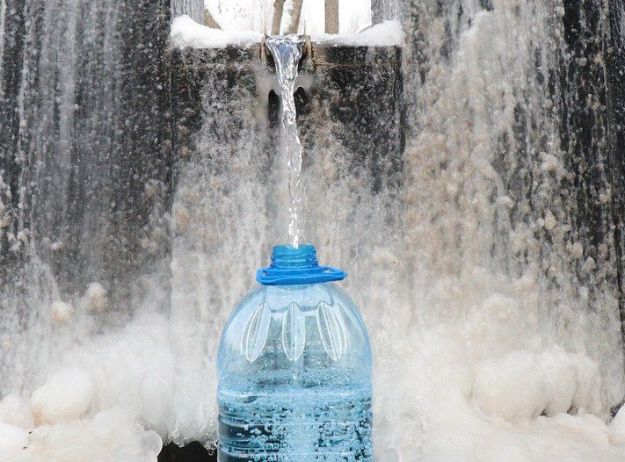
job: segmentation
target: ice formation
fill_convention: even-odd
[[[462,0],[463,12],[432,13],[423,5],[424,54],[428,56],[428,81],[420,82],[416,69],[410,84],[408,115],[410,128],[400,205],[388,191],[373,195],[366,171],[344,178],[336,172],[348,170],[339,153],[324,146],[312,153],[303,175],[308,239],[318,245],[322,259],[349,270],[348,288],[363,311],[372,336],[375,358],[375,443],[377,460],[443,462],[619,462],[625,459],[625,409],[610,422],[608,410],[623,397],[622,350],[613,309],[617,302],[601,286],[592,291],[577,280],[571,268],[578,261],[592,282],[609,264],[585,255],[584,244],[571,235],[566,201],[559,196],[560,181],[567,176],[546,96],[534,79],[536,59],[549,69],[559,30],[549,31],[542,20],[561,13],[549,1],[493,0],[491,12],[482,10],[478,1]],[[28,325],[18,333],[1,331],[3,396],[0,402],[0,461],[21,462],[141,462],[154,461],[163,442],[199,440],[212,445],[215,437],[215,354],[219,333],[236,299],[246,292],[276,235],[271,222],[271,190],[266,181],[266,166],[254,155],[258,140],[255,108],[233,104],[232,110],[245,121],[241,135],[228,145],[213,142],[207,129],[198,131],[198,153],[180,171],[172,212],[170,311],[153,303],[149,292],[132,307],[110,307],[105,288],[95,280],[79,294],[63,299],[44,262],[25,269],[25,287],[30,288],[28,320],[16,319],[7,307],[16,295],[3,292],[2,325]],[[522,94],[541,137],[527,132],[528,144],[539,143],[532,209],[526,197],[510,197],[495,158],[502,139],[512,140]],[[232,34],[208,30],[186,18],[177,18],[171,36],[178,46],[223,46],[258,42],[259,33]],[[207,105],[205,125],[217,118],[227,131],[230,113]],[[70,107],[71,95],[64,93],[62,104]],[[99,324],[105,315],[116,321]],[[534,48],[535,40],[550,46]]]

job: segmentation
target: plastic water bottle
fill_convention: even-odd
[[[348,295],[332,283],[346,278],[344,271],[318,265],[315,248],[311,245],[274,247],[271,266],[257,271],[257,280],[261,285],[251,291],[234,310],[223,332],[218,356],[219,446],[219,462],[240,461],[372,461],[371,366],[371,353],[369,337],[360,314]]]

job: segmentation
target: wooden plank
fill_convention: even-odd
[[[272,27],[271,31],[272,35],[279,35],[281,31],[281,23],[283,15],[284,6],[285,0],[275,0],[274,5],[274,11],[272,23]]]
[[[325,0],[325,32],[329,34],[339,34],[339,0]]]
[[[297,34],[300,21],[303,3],[303,0],[292,0],[293,4],[292,11],[290,18],[289,24],[287,25],[286,32],[288,34]]]

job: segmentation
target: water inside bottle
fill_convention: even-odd
[[[303,388],[299,387],[279,392],[252,393],[242,390],[221,388],[219,392],[220,415],[219,420],[219,431],[221,438],[219,445],[220,462],[261,461],[372,461],[371,431],[372,427],[371,390],[367,384],[352,384],[339,388],[331,386]],[[275,380],[267,377],[269,383]]]

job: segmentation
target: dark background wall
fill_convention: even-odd
[[[572,238],[584,243],[584,254],[577,264],[579,283],[595,289],[605,289],[619,299],[622,328],[625,337],[625,105],[625,33],[624,29],[625,5],[624,0],[563,0],[563,14],[555,13],[544,21],[553,21],[552,28],[563,30],[563,36],[556,40],[558,63],[547,73],[540,67],[538,55],[536,59],[536,83],[544,86],[553,101],[557,113],[561,147],[564,152],[565,168],[573,173],[572,179],[564,183],[559,193],[562,202],[567,204]],[[449,12],[464,13],[456,0],[429,2],[410,0],[372,0],[374,22],[401,17],[407,31],[411,55],[406,62],[407,76],[406,85],[425,85],[429,79],[428,37],[422,32],[432,15],[460,21]],[[508,152],[504,139],[498,173],[505,179],[508,195],[513,198],[533,196],[531,172],[536,171],[541,161],[531,154],[546,140],[540,138],[540,127],[533,124],[531,114],[521,103],[516,110],[517,122],[515,133],[517,152]],[[445,25],[446,40],[438,51],[441,59],[447,59],[455,38],[454,22],[449,20]],[[600,277],[581,269],[588,258],[606,262]],[[494,8],[491,0],[479,0],[480,7],[486,12]],[[520,167],[513,171],[507,171],[510,155]],[[409,120],[406,128],[414,133],[420,128]],[[532,133],[537,146],[528,146],[526,141]],[[542,46],[555,46],[550,42]]]
[[[169,56],[166,52],[171,6],[169,1],[125,1],[96,9],[90,2],[74,1],[77,17],[89,17],[91,21],[77,21],[73,40],[51,37],[51,30],[68,20],[66,11],[50,2],[7,0],[0,90],[0,170],[3,180],[0,191],[4,206],[0,236],[1,277],[10,279],[23,258],[27,241],[34,242],[39,256],[50,262],[64,290],[77,291],[93,280],[104,281],[110,290],[125,286],[116,282],[160,263],[160,256],[167,253],[168,240],[165,218],[172,190],[172,163],[171,96],[169,92]],[[591,243],[586,252],[593,257],[605,240],[611,240],[616,268],[613,278],[606,283],[618,285],[623,311],[624,211],[625,80],[623,73],[625,50],[622,27],[623,0],[611,0],[607,6],[598,0],[567,0],[563,19],[565,50],[576,58],[562,57],[558,74],[547,76],[560,104],[562,145],[568,155],[567,167],[576,173],[569,192],[576,197],[577,209],[573,224],[582,241]],[[396,2],[374,2],[374,18],[392,17],[398,9]],[[412,10],[414,63],[424,58],[419,52],[418,10]],[[68,75],[62,71],[70,59],[73,83],[69,100],[64,85]],[[591,109],[585,102],[588,94],[596,95],[602,104]],[[610,203],[598,201],[599,193],[610,189]],[[54,51],[54,47],[73,46],[70,56]]]
[[[0,86],[0,170],[5,186],[2,192],[4,226],[0,231],[0,276],[6,283],[29,256],[25,249],[33,242],[38,256],[49,262],[63,290],[69,293],[82,291],[90,281],[100,281],[111,291],[122,290],[138,271],[148,271],[167,251],[167,233],[163,217],[170,197],[171,173],[168,78],[169,74],[165,51],[170,19],[170,1],[143,1],[99,2],[77,1],[67,3],[8,0],[6,4],[5,35]]]

